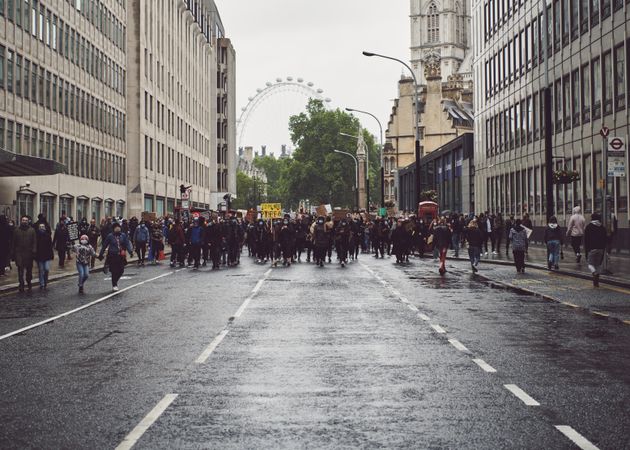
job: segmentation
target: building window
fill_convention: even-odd
[[[144,201],[144,211],[147,212],[154,212],[154,200],[152,196],[146,195],[145,194]]]
[[[103,201],[99,200],[94,199],[96,200],[92,200],[92,218],[95,219],[97,223],[100,223],[101,219],[101,210],[102,202]]]
[[[52,196],[40,195],[40,213],[44,215],[49,224],[55,224],[54,216],[55,198]]]
[[[428,34],[427,39],[429,43],[437,43],[439,40],[439,16],[436,4],[435,3],[431,3],[428,8],[427,15],[427,32]]]
[[[18,222],[22,216],[27,216],[33,219],[34,215],[34,195],[26,193],[19,193],[17,196],[17,216]]]
[[[573,126],[576,126],[580,124],[580,103],[579,105],[580,97],[580,76],[579,69],[577,69],[572,72],[572,87],[571,91],[572,101],[572,109],[573,113],[572,117],[573,121]]]
[[[609,51],[604,54],[602,61],[603,76],[602,81],[602,86],[604,111],[604,115],[611,114],[613,109],[613,80],[612,67],[611,52]]]
[[[114,209],[114,202],[113,200],[111,201],[105,201],[105,217],[113,217]]]
[[[591,89],[592,99],[593,115],[593,119],[597,119],[601,117],[601,87],[602,89],[601,80],[601,70],[600,61],[599,57],[592,61],[591,68],[591,80],[592,84]]]
[[[76,217],[78,221],[82,220],[83,218],[87,218],[88,212],[88,199],[78,199],[77,202],[77,212]],[[97,224],[99,223],[98,221]]]
[[[72,202],[73,204],[73,199],[69,197],[61,197],[60,200],[60,215],[64,215],[64,214],[69,217],[74,217],[73,213]]]
[[[582,78],[581,82],[582,88],[581,93],[582,107],[582,111],[583,123],[586,123],[590,121],[590,114],[591,96],[590,92],[591,88],[590,79],[590,70],[588,64],[581,67]]]
[[[615,56],[614,60],[615,64],[615,106],[616,110],[623,110],[625,106],[626,84],[625,51],[623,44],[615,48]]]
[[[564,129],[567,130],[571,127],[571,99],[572,101],[571,94],[571,79],[570,75],[563,76],[563,89],[564,111]]]
[[[116,216],[119,217],[124,217],[125,204],[126,203],[122,201],[118,201],[117,203],[116,201]]]

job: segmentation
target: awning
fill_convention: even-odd
[[[0,177],[31,176],[55,175],[56,174],[65,173],[66,168],[63,164],[47,159],[30,156],[20,155],[0,149]]]

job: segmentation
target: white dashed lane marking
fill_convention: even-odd
[[[516,385],[512,384],[507,384],[503,386],[523,402],[526,406],[540,406],[540,403],[535,400],[524,391]]]
[[[440,325],[436,324],[432,324],[430,325],[437,333],[442,334],[446,334],[446,332]]]
[[[483,360],[481,359],[473,359],[473,363],[474,362],[481,368],[486,372],[491,373],[495,373],[498,371],[495,369]]]
[[[583,450],[599,450],[598,448],[571,427],[562,425],[558,425],[554,427],[556,428],[580,448]]]
[[[167,394],[142,420],[125,438],[116,448],[116,450],[130,450],[144,434],[158,419],[163,413],[177,397],[179,394]]]
[[[449,343],[455,347],[458,350],[462,352],[470,353],[469,349],[462,344],[461,342],[456,339],[450,338],[452,339],[448,339]]]
[[[204,364],[229,332],[228,330],[223,330],[211,343],[197,359],[196,362],[198,364]]]

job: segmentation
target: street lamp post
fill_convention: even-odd
[[[367,152],[366,150],[366,189],[367,203],[367,207],[366,212],[370,210],[369,206],[370,202],[369,203],[370,198],[369,167],[369,148]],[[360,138],[361,137],[357,136],[341,132],[339,134],[343,136],[353,138],[359,140]],[[361,133],[361,129],[360,128],[359,133]],[[359,208],[360,210],[360,205]]]
[[[407,68],[413,77],[415,97],[414,114],[413,116],[415,132],[415,174],[416,196],[416,204],[420,202],[421,187],[420,182],[421,181],[420,174],[420,170],[421,166],[420,162],[422,155],[421,153],[419,131],[418,110],[419,103],[418,98],[418,91],[419,93],[417,78],[414,72],[408,64],[401,60],[393,57],[388,56],[365,51],[362,51],[363,55],[369,57],[378,57],[398,62]]]
[[[377,116],[369,112],[351,108],[346,108],[346,112],[353,112],[365,114],[370,116],[376,120],[379,126],[380,132],[380,165],[381,201],[381,207],[384,207],[384,178],[383,155],[383,128],[381,123]],[[368,159],[368,175],[369,173],[369,157]]]
[[[356,157],[350,153],[334,149],[333,152],[336,153],[345,155],[350,157],[354,160],[355,164],[355,197],[356,207],[358,211],[360,207],[359,205],[358,192],[359,194],[358,188],[359,168],[358,161]]]

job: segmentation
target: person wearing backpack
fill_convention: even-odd
[[[136,228],[134,233],[133,240],[135,244],[135,249],[138,257],[137,266],[144,266],[145,262],[145,256],[148,242],[149,238],[149,231],[144,221],[142,221]]]

